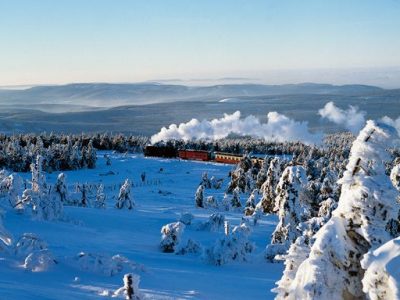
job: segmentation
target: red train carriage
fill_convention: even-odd
[[[221,152],[215,152],[215,161],[218,162],[230,164],[237,164],[242,160],[243,156],[238,154],[225,153]]]
[[[209,161],[211,158],[211,154],[209,151],[197,150],[179,150],[178,153],[179,158],[184,159],[190,160]]]

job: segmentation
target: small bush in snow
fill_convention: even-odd
[[[195,254],[201,254],[202,252],[202,248],[201,244],[194,240],[190,239],[189,238],[185,246],[181,246],[181,244],[177,249],[175,253],[178,255]]]
[[[127,178],[124,183],[121,187],[119,193],[116,205],[116,208],[120,209],[125,208],[130,209],[128,210],[133,209],[133,208],[135,204],[131,197],[131,184],[129,180]]]
[[[140,300],[141,298],[139,291],[139,287],[140,277],[137,275],[129,274],[125,274],[123,278],[124,286],[118,289],[113,293],[112,297],[126,296],[125,297],[125,299],[130,300]]]
[[[47,249],[43,249],[41,250],[37,250],[30,253],[25,259],[23,267],[33,272],[40,272],[48,270],[51,266],[57,263],[51,252]]]
[[[205,222],[199,224],[198,230],[212,231],[213,232],[218,231],[222,228],[224,227],[225,217],[225,216],[219,213],[215,213],[211,215],[210,215],[209,219]]]
[[[183,223],[179,222],[174,222],[176,223],[171,223],[166,225],[162,227],[161,232],[162,235],[160,245],[162,252],[170,253],[174,252],[176,248],[180,241],[181,236],[184,230],[185,226]]]
[[[101,183],[98,187],[96,192],[96,196],[95,201],[93,205],[95,208],[99,208],[104,209],[106,208],[106,195],[104,192],[104,185],[102,184]]]
[[[179,221],[184,224],[187,225],[191,225],[192,221],[194,218],[193,214],[189,213],[183,213],[180,218]]]
[[[24,233],[17,242],[15,246],[15,254],[18,256],[26,256],[33,252],[47,249],[47,243],[40,238],[36,235],[32,233]]]
[[[10,235],[4,227],[3,224],[2,220],[3,216],[3,212],[0,208],[0,242],[1,240],[0,246],[0,250],[4,249],[10,246],[12,242],[11,236]]]
[[[196,190],[195,197],[195,201],[196,207],[200,208],[204,208],[204,187],[203,185],[199,185],[198,189]]]
[[[211,208],[216,209],[218,208],[218,204],[214,196],[208,196],[205,201],[204,206],[207,208]]]
[[[248,238],[250,234],[250,229],[244,224],[239,226],[234,227],[230,235],[226,235],[222,238],[216,241],[213,247],[206,249],[205,254],[205,260],[210,263],[216,265],[222,265],[227,263],[231,261],[246,261],[249,259],[249,255],[253,252],[255,248],[253,243],[250,242]]]
[[[73,265],[77,265],[79,269],[93,273],[108,276],[113,276],[120,273],[124,271],[131,271],[137,268],[135,264],[128,259],[120,255],[108,256],[95,253],[91,253],[81,252],[75,257],[73,261]]]
[[[206,189],[210,189],[211,187],[211,182],[209,178],[208,177],[208,173],[206,172],[205,171],[202,175],[202,180],[200,184],[204,186]]]

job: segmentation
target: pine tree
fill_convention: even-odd
[[[177,246],[180,242],[181,236],[183,233],[185,226],[183,223],[179,222],[174,222],[176,223],[171,223],[166,225],[161,228],[161,235],[162,233],[161,241],[160,245],[162,252],[171,253],[175,251]]]
[[[121,187],[119,193],[116,205],[116,208],[120,209],[125,208],[129,209],[129,210],[134,208],[135,204],[132,198],[131,197],[131,184],[129,180],[130,179],[126,179],[124,183]]]
[[[97,189],[96,194],[96,198],[94,203],[94,207],[97,208],[102,208],[102,209],[106,208],[106,196],[104,192],[104,185],[102,184],[100,184]]]
[[[267,176],[265,182],[261,185],[261,189],[262,197],[260,201],[257,205],[257,209],[261,210],[264,213],[272,213],[276,204],[274,203],[276,196],[275,191],[277,183],[278,184],[281,173],[281,164],[278,158],[275,158],[270,161],[270,164],[267,172]]]
[[[59,198],[61,202],[66,203],[68,202],[68,191],[66,183],[66,177],[64,173],[60,173],[57,178],[57,180],[54,187],[54,191]]]
[[[201,183],[196,191],[195,196],[195,201],[196,207],[200,208],[204,208],[204,187]]]
[[[288,250],[290,245],[301,233],[297,227],[302,222],[307,220],[310,216],[310,208],[308,204],[304,202],[300,196],[307,184],[306,170],[301,166],[288,166],[283,173],[276,189],[276,205],[279,209],[278,212],[279,222],[272,236],[271,245],[268,245],[266,251],[266,257],[271,260],[278,254],[282,254]]]
[[[337,209],[333,211],[331,219],[317,232],[309,257],[300,265],[290,292],[288,296],[289,299],[355,299],[366,297],[362,290],[362,281],[364,274],[360,261],[364,254],[375,249],[390,239],[390,235],[385,230],[386,223],[392,218],[397,217],[398,206],[395,200],[397,194],[385,172],[384,162],[389,159],[386,150],[396,134],[395,130],[389,126],[370,121],[366,125],[353,144],[347,168],[340,182],[342,190]]]

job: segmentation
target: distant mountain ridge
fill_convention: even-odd
[[[275,85],[249,84],[228,84],[208,86],[190,86],[155,83],[124,83],[120,84],[110,83],[76,83],[67,85],[45,86],[37,86],[22,90],[0,89],[0,105],[44,104],[63,105],[73,105],[111,107],[125,105],[138,105],[168,102],[185,101],[216,100],[233,97],[308,94],[357,96],[381,93],[387,90],[378,87],[365,85],[337,85],[310,83]]]

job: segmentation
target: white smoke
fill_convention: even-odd
[[[384,116],[381,120],[382,122],[392,126],[396,129],[399,136],[400,138],[400,117],[396,118],[398,119],[393,119],[387,116]]]
[[[193,140],[203,139],[210,140],[215,140],[227,137],[230,134],[236,134],[242,136],[251,136],[268,140],[281,141],[301,141],[307,143],[319,143],[322,137],[322,133],[310,133],[308,127],[308,123],[296,121],[276,112],[269,112],[267,116],[267,123],[261,123],[259,119],[251,115],[241,120],[241,114],[239,110],[232,114],[225,114],[221,119],[214,119],[210,121],[206,120],[201,121],[194,119],[186,123],[182,123],[178,126],[172,123],[168,128],[164,127],[156,134],[151,137],[152,143],[174,139]]]
[[[339,108],[332,102],[328,102],[323,108],[318,111],[318,114],[323,118],[325,118],[334,123],[340,125],[354,133],[357,133],[364,127],[366,120],[365,121],[366,112],[357,110],[358,108],[350,105],[348,109],[344,110]]]

